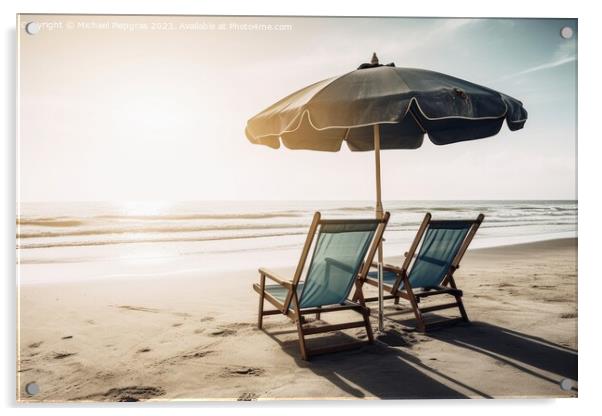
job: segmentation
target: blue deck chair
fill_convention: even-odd
[[[331,347],[309,350],[304,337],[310,335],[359,327],[365,327],[369,343],[373,343],[373,335],[369,319],[369,310],[365,305],[361,290],[357,291],[358,278],[366,277],[389,218],[389,213],[385,213],[383,219],[322,220],[319,212],[315,212],[295,273],[290,281],[265,268],[259,268],[260,283],[253,285],[254,290],[259,293],[258,329],[263,327],[263,317],[267,315],[284,314],[296,323],[299,336],[299,344],[302,358],[307,361],[311,355],[347,349],[363,343],[357,342]],[[358,321],[314,327],[307,327],[303,316],[314,313],[319,320],[320,314],[334,311],[352,310],[361,314],[363,319]],[[313,244],[313,253],[305,278],[302,279],[303,270]],[[356,286],[356,301],[352,302],[348,299],[350,291]],[[276,310],[264,310],[264,300],[275,306]],[[277,284],[266,285],[266,277]]]
[[[423,333],[428,329],[422,314],[439,310],[458,307],[462,318],[454,319],[469,322],[467,314],[462,301],[462,291],[458,289],[453,277],[454,272],[459,268],[459,264],[468,247],[484,218],[482,213],[474,220],[431,220],[431,214],[427,213],[408,252],[405,253],[405,259],[401,267],[385,265],[383,276],[384,289],[390,293],[384,299],[394,299],[397,305],[400,298],[407,299],[410,303],[417,322],[416,328]],[[455,298],[455,302],[420,308],[419,304],[422,298],[430,297],[435,295],[449,295]],[[377,272],[369,272],[364,282],[378,287]],[[366,302],[377,301],[378,297],[365,298]],[[417,256],[414,255],[420,244],[420,249]],[[440,324],[440,321],[429,325]]]

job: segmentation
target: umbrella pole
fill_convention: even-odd
[[[378,124],[373,126],[375,157],[376,185],[376,206],[375,210],[377,219],[382,219],[384,214],[381,197],[380,145],[380,129]],[[378,332],[384,332],[383,315],[383,252],[382,241],[378,249],[378,328]]]

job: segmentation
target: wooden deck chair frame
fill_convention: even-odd
[[[427,212],[408,251],[404,254],[405,258],[401,268],[388,264],[383,265],[383,270],[396,273],[396,279],[393,285],[384,284],[383,289],[389,292],[383,299],[394,299],[394,303],[398,305],[400,297],[409,301],[416,320],[416,329],[421,332],[426,332],[428,327],[441,324],[445,322],[449,323],[460,320],[470,322],[462,300],[463,293],[457,286],[453,276],[455,272],[460,266],[460,262],[484,218],[484,214],[479,214],[470,227],[468,232],[450,265],[439,286],[425,290],[417,290],[413,288],[409,280],[409,270],[413,260],[416,256],[416,252],[429,226],[438,222],[453,222],[453,220],[433,221],[431,214]],[[461,318],[449,319],[429,324],[423,319],[423,314],[430,312],[458,307]],[[436,295],[449,295],[455,298],[455,302],[420,308],[420,299]],[[378,282],[365,276],[359,278],[362,284],[367,283],[374,286],[378,286]],[[364,298],[365,302],[378,301],[377,297]],[[372,267],[376,268],[377,264],[373,263]]]
[[[357,220],[322,220],[320,212],[315,212],[311,225],[303,247],[301,256],[292,279],[288,280],[274,272],[264,268],[259,268],[260,284],[253,284],[253,288],[259,295],[258,328],[262,329],[264,316],[281,314],[285,315],[296,323],[299,340],[299,346],[301,355],[304,360],[309,360],[311,356],[326,353],[340,351],[358,347],[366,343],[361,341],[341,345],[319,348],[315,348],[310,351],[306,343],[306,336],[323,333],[359,327],[365,327],[367,333],[368,343],[373,343],[373,334],[369,318],[370,310],[366,307],[358,278],[354,282],[356,301],[347,300],[344,304],[331,305],[319,307],[301,308],[297,293],[297,287],[299,283],[313,242],[319,226],[328,223],[352,223]],[[318,320],[322,314],[345,310],[353,310],[362,315],[362,320],[358,321],[336,324],[331,324],[308,328],[304,319],[304,315],[315,314]],[[359,277],[366,276],[380,243],[390,215],[387,211],[382,219],[378,220],[378,225],[364,260],[360,267]],[[289,291],[283,303],[264,289],[267,278],[279,284]],[[271,310],[264,310],[264,301],[267,301],[277,309]]]

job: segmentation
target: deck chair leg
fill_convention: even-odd
[[[319,310],[318,312],[316,314],[316,318],[318,321],[321,317],[321,314]],[[318,309],[322,308],[320,307],[318,307]]]
[[[418,305],[420,299],[415,296],[412,289],[412,286],[406,273],[405,275],[404,273],[403,278],[404,287],[406,288],[407,298],[411,305],[416,321],[416,329],[420,332],[426,332],[426,325],[421,312]]]
[[[306,347],[305,342],[303,328],[301,321],[301,316],[300,316],[296,319],[298,334],[300,351],[302,359],[307,361],[308,360],[308,356]]]
[[[261,292],[259,296],[258,320],[257,327],[258,325],[258,329],[262,329],[263,318],[264,302],[265,279],[265,275],[261,275],[261,283],[260,281]]]
[[[426,325],[421,313],[417,305],[415,306],[414,307],[414,312],[417,323],[416,328],[418,331],[423,333],[426,332]]]
[[[462,318],[465,322],[469,322],[469,319],[463,304],[462,297],[461,295],[456,295],[455,298]],[[457,287],[455,281],[453,277],[453,271],[449,276],[448,278],[449,284],[453,289],[457,289]]]
[[[308,355],[304,336],[303,325],[305,322],[303,315],[300,312],[299,303],[296,292],[293,292],[292,299],[292,303],[294,311],[298,334],[298,340],[302,359],[308,361]]]
[[[415,316],[416,322],[416,327],[419,332],[426,332],[426,326],[417,302],[415,296],[414,297],[412,293],[410,297],[409,295],[409,300]]]
[[[370,313],[368,309],[364,308],[362,311],[362,313],[364,320],[368,339],[368,343],[371,344],[374,342],[374,338],[372,329],[369,317],[370,317]]]
[[[463,304],[462,297],[460,296],[455,296],[462,318],[465,322],[469,322],[469,319]]]
[[[263,304],[265,285],[265,276],[261,274],[261,283],[260,281],[261,292],[259,295],[259,311],[257,317],[257,328],[261,329],[263,326]]]
[[[394,299],[394,304],[397,305],[399,304],[399,298],[400,300],[399,296],[396,296]]]
[[[263,311],[264,297],[263,295],[264,294],[260,295],[259,303],[258,320],[258,324],[257,322],[258,329],[262,329],[263,317]]]

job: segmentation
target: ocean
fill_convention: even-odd
[[[185,273],[206,276],[229,270],[254,269],[260,266],[279,267],[296,264],[313,212],[319,210],[324,218],[346,218],[373,217],[374,210],[372,201],[255,201],[234,201],[230,202],[124,203],[94,202],[50,203],[21,203],[18,209],[16,244],[19,284],[33,284],[128,277],[141,278],[167,277]],[[485,219],[471,247],[488,247],[577,236],[577,200],[501,201],[385,201],[383,205],[391,214],[384,245],[385,256],[398,256],[408,248],[425,213],[430,211],[435,219],[476,218],[479,212],[485,214]]]

